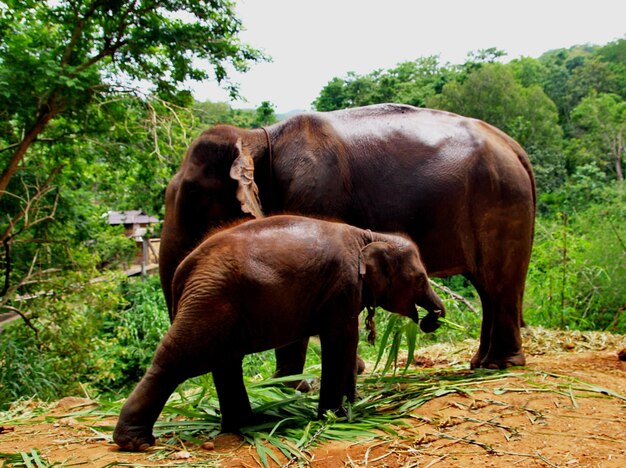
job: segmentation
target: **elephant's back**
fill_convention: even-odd
[[[400,146],[398,150],[406,151],[408,144],[419,148],[435,150],[445,147],[449,142],[455,142],[455,145],[468,145],[482,136],[473,124],[474,119],[443,111],[398,104],[382,104],[330,112],[323,116],[331,123],[337,134],[355,148],[357,153],[365,147],[381,146],[393,151],[392,145],[396,144]]]
[[[244,276],[256,271],[261,277],[263,272],[275,269],[289,269],[290,262],[294,270],[303,270],[325,262],[330,262],[335,254],[341,250],[345,241],[345,232],[351,228],[342,223],[291,215],[276,215],[270,217],[247,221],[218,231],[207,237],[179,266],[181,273],[199,269],[206,270],[213,269],[229,270],[231,275]]]

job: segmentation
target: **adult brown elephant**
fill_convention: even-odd
[[[166,210],[160,250],[160,271],[163,288],[171,314],[171,284],[176,267],[213,227],[248,213],[255,217],[284,212],[339,219],[356,226],[384,232],[405,232],[418,244],[429,276],[438,278],[462,273],[473,283],[481,299],[483,314],[479,349],[471,360],[471,367],[503,368],[526,363],[521,344],[522,301],[534,230],[535,202],[534,177],[528,157],[519,144],[499,130],[481,121],[445,112],[400,105],[385,104],[323,113],[305,113],[263,129],[248,130],[222,124],[203,132],[190,146],[179,171],[170,182],[166,194]],[[301,342],[277,351],[278,375],[301,373],[306,347]]]

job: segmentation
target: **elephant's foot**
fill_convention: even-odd
[[[283,382],[282,385],[304,393],[307,393],[311,391],[312,387],[311,383],[309,381],[302,379],[304,380],[292,380]],[[279,370],[273,374],[272,378],[286,377],[293,374],[285,374]]]
[[[221,427],[221,433],[240,433],[242,428],[267,424],[275,425],[277,421],[275,416],[262,413],[250,413],[250,414],[236,418],[230,418],[226,419],[222,418]]]
[[[363,374],[366,368],[366,365],[363,359],[358,355],[357,354],[356,362],[356,366],[357,374],[359,374],[359,375]]]
[[[118,423],[113,434],[113,440],[122,450],[136,452],[141,452],[146,450],[155,443],[155,439],[149,430],[142,426],[123,426]]]
[[[515,366],[524,366],[526,362],[523,350],[503,356],[496,356],[489,353],[484,356],[478,353],[474,355],[470,363],[471,369],[481,368],[494,369],[504,369]]]
[[[318,410],[317,419],[324,419],[325,416],[328,411],[330,411],[340,418],[344,417],[348,417],[348,412],[344,406],[340,406],[340,407],[335,409],[325,408],[321,408],[321,406]]]

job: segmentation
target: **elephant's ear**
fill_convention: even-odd
[[[241,208],[243,212],[252,214],[256,218],[263,218],[264,215],[262,211],[258,188],[254,180],[254,162],[250,154],[243,150],[242,141],[240,137],[236,143],[235,147],[236,153],[236,158],[231,167],[230,172],[230,177],[238,182],[237,197],[241,204]]]
[[[388,289],[391,279],[392,271],[391,262],[390,245],[385,242],[374,242],[365,246],[360,252],[359,265],[359,272],[365,284],[369,289],[375,301],[378,298]]]

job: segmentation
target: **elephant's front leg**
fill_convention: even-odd
[[[218,396],[222,418],[222,432],[234,432],[241,428],[254,422],[254,417],[245,387],[243,379],[242,358],[233,358],[222,362],[213,369],[213,378]]]
[[[301,374],[305,365],[307,349],[309,338],[307,337],[303,339],[292,343],[275,350],[276,362],[276,371],[273,377],[282,377]],[[284,384],[305,393],[311,390],[310,384],[305,380],[294,380]]]
[[[341,415],[346,413],[342,405],[344,396],[350,402],[354,402],[356,395],[356,370],[358,335],[358,316],[353,318],[344,318],[343,323],[332,323],[320,333],[320,337],[322,352],[322,373],[318,417],[322,417],[329,410]]]

